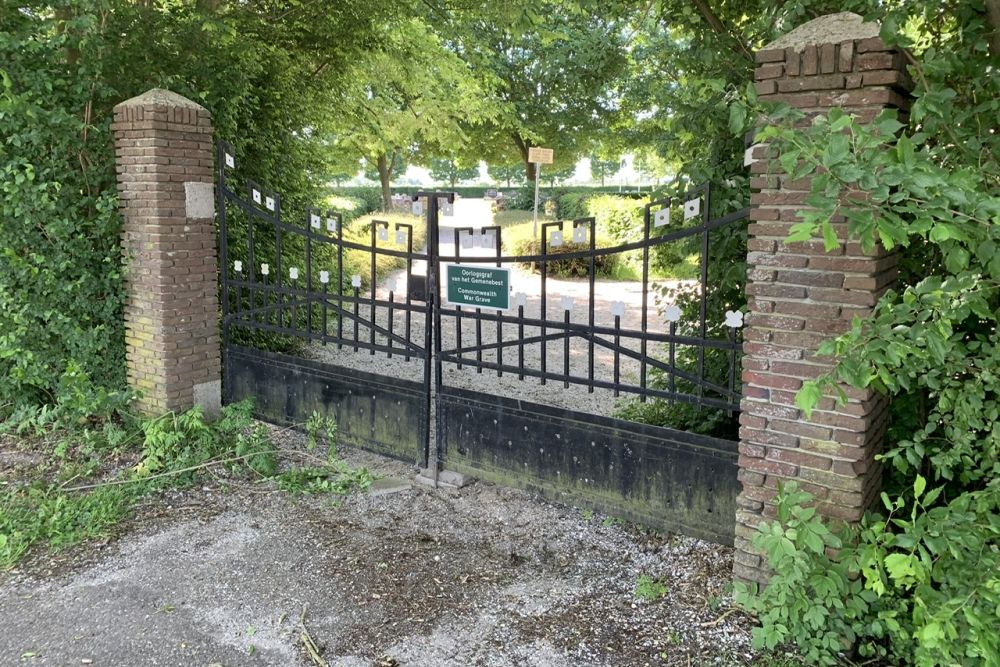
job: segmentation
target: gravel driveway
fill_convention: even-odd
[[[329,665],[443,667],[709,665],[742,665],[751,662],[749,620],[727,607],[732,550],[692,538],[655,534],[568,507],[545,503],[523,492],[480,483],[456,490],[411,487],[409,467],[367,453],[348,451],[348,461],[384,476],[375,490],[334,503],[323,497],[298,499],[274,490],[270,484],[220,478],[202,488],[149,498],[118,540],[83,545],[52,556],[40,555],[0,579],[0,663],[34,665],[192,665],[209,666],[312,665],[302,648],[304,628]],[[664,584],[662,597],[647,600],[634,594],[637,580],[644,575]],[[283,431],[284,446],[302,447],[301,435]]]

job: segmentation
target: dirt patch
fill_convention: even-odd
[[[290,497],[265,484],[221,479],[187,491],[150,498],[121,538],[108,544],[80,546],[56,569],[43,556],[0,578],[0,654],[9,662],[29,653],[26,665],[121,664],[308,665],[301,649],[299,619],[305,609],[305,625],[331,665],[580,665],[745,664],[750,661],[748,619],[727,609],[732,550],[690,538],[657,534],[572,508],[544,502],[525,493],[477,482],[456,491],[415,487],[392,493],[361,494],[343,499]],[[392,478],[411,478],[411,467],[361,452],[347,452],[348,461]],[[648,601],[633,594],[640,574],[665,584],[664,597]]]

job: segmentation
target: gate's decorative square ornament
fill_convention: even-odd
[[[573,297],[567,296],[561,296],[561,306],[564,311],[571,311],[573,307],[574,301]]]
[[[625,308],[625,303],[622,301],[613,301],[611,304],[610,311],[612,315],[616,317],[620,317],[624,316]]]
[[[329,281],[329,275],[330,277],[329,271],[322,270],[324,271],[320,271],[319,277],[320,283],[326,285]]]
[[[396,231],[395,236],[395,243],[398,245],[402,245],[406,244],[407,240],[407,234],[405,230],[400,229]]]
[[[554,247],[562,247],[564,240],[564,233],[560,230],[556,230],[551,233],[549,246]]]
[[[684,219],[688,220],[696,216],[700,213],[700,198],[695,198],[684,203]]]
[[[294,281],[298,279],[299,275],[299,271],[297,267],[290,267],[289,272],[290,279]]]
[[[681,311],[680,307],[672,303],[664,308],[664,316],[667,322],[675,323],[679,321],[681,317]]]
[[[440,210],[442,215],[449,217],[454,214],[454,205],[446,200],[440,200]]]
[[[274,211],[276,206],[276,201],[274,197],[269,196],[265,198],[265,205],[268,210]]]
[[[389,237],[388,229],[384,227],[379,227],[377,232],[378,240],[381,241],[387,241]]]
[[[257,204],[261,204],[262,200],[261,192],[256,189],[252,189],[252,197],[253,201]]]
[[[269,275],[269,265],[266,263],[262,263],[261,266],[261,274],[265,276]]]
[[[235,260],[234,263],[234,271],[237,273],[242,273],[243,265],[242,267],[242,262],[239,260]]]
[[[494,233],[491,231],[486,231],[481,231],[479,240],[481,248],[489,249],[493,249],[495,247],[494,242]]]
[[[315,229],[320,229],[321,225],[321,221],[319,215],[315,214],[310,214],[310,220],[311,226]]]
[[[235,164],[234,156],[226,152],[225,157],[225,163],[228,168],[234,168]]]
[[[337,228],[337,222],[335,218],[329,217],[326,220],[326,227],[328,232],[336,232]]]
[[[658,210],[654,215],[654,227],[660,227],[664,226],[669,225],[670,221],[670,211],[669,207]]]
[[[586,242],[587,238],[587,230],[586,226],[581,225],[574,227],[573,232],[573,239],[574,243],[582,244]]]
[[[516,306],[522,307],[526,305],[527,301],[527,295],[523,292],[518,292],[514,294],[514,301]]]
[[[354,274],[351,279],[352,287],[357,288],[361,288],[361,276],[357,274]]]
[[[460,235],[460,244],[463,249],[470,249],[474,247],[475,243],[475,239],[474,232],[470,229],[469,231]]]
[[[422,203],[419,199],[412,202],[411,208],[412,214],[418,216],[423,214],[423,207]]]

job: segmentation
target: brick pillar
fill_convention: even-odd
[[[115,141],[119,201],[124,220],[122,243],[125,260],[127,371],[129,386],[141,393],[140,408],[147,414],[186,410],[196,404],[204,406],[207,415],[216,416],[221,406],[221,368],[219,342],[219,311],[213,185],[213,132],[211,116],[206,109],[170,91],[154,89],[115,106],[113,129]]]
[[[804,380],[826,372],[834,361],[813,354],[822,341],[847,330],[854,316],[864,317],[897,276],[897,257],[880,249],[867,255],[857,242],[846,242],[846,225],[837,224],[841,246],[827,253],[821,240],[791,244],[784,242],[808,195],[810,180],[791,181],[765,146],[754,150],[751,208],[748,247],[748,325],[745,330],[739,474],[743,487],[737,502],[735,577],[746,580],[766,581],[766,564],[749,544],[761,519],[775,516],[773,501],[778,481],[793,479],[817,498],[822,515],[856,522],[879,492],[881,470],[874,458],[885,430],[888,402],[876,393],[846,388],[850,401],[840,407],[825,398],[809,420],[794,406],[794,397]],[[875,24],[863,24],[856,14],[843,13],[812,20],[757,53],[756,88],[763,101],[783,101],[813,116],[837,106],[867,123],[886,107],[907,108],[908,80],[901,55],[883,45]]]

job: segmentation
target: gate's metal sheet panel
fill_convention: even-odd
[[[313,412],[335,417],[338,426],[337,441],[408,462],[420,462],[428,426],[426,386],[421,383],[359,371],[276,353],[250,349],[232,345],[225,353],[225,395],[227,403],[254,398],[256,416],[271,423],[292,425],[303,424]]]
[[[553,500],[584,506],[661,529],[675,531],[725,544],[734,543],[735,499],[739,489],[737,478],[737,443],[661,427],[635,423],[450,387],[439,388],[437,428],[443,446],[445,467],[490,481],[535,491]]]

